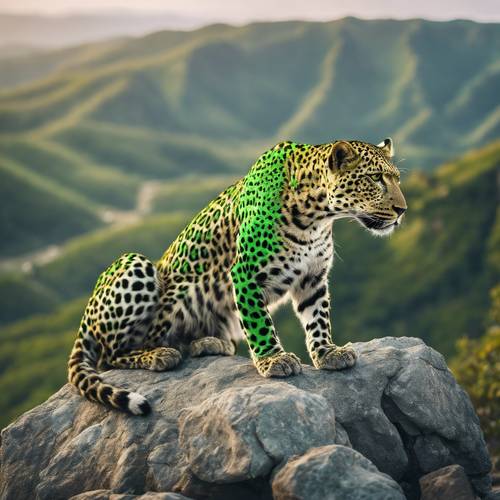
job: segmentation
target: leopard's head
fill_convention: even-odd
[[[401,222],[404,213],[408,208],[403,194],[400,188],[400,173],[392,161],[394,154],[392,139],[385,139],[381,144],[375,145],[359,141],[338,141],[332,144],[328,155],[327,166],[329,182],[328,199],[330,210],[334,212],[334,218],[353,217],[373,233],[381,236],[390,234]]]

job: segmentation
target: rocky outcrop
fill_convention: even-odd
[[[109,382],[144,394],[153,406],[153,413],[146,418],[127,416],[84,400],[68,384],[43,404],[28,412],[2,431],[0,454],[0,499],[36,498],[45,499],[72,498],[91,498],[94,493],[106,498],[210,498],[222,499],[289,498],[325,499],[348,498],[368,498],[362,492],[371,492],[371,498],[419,498],[419,477],[451,464],[460,464],[476,495],[488,494],[490,462],[477,418],[467,395],[457,384],[440,354],[415,338],[383,338],[355,345],[360,359],[354,368],[339,372],[319,371],[306,366],[302,375],[282,380],[261,378],[248,360],[240,357],[211,357],[187,360],[177,371],[158,373],[136,370],[106,372],[103,377]],[[167,496],[158,492],[177,492]]]

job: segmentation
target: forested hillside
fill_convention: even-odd
[[[99,273],[124,251],[139,251],[156,260],[195,212],[247,170],[259,153],[282,139],[319,143],[338,138],[355,138],[375,142],[392,135],[409,209],[402,228],[388,239],[375,239],[356,224],[342,221],[335,224],[336,261],[332,278],[334,333],[338,343],[389,335],[417,335],[450,358],[461,335],[474,337],[483,332],[489,291],[500,279],[500,221],[498,209],[500,153],[500,26],[461,21],[442,23],[423,21],[364,21],[351,18],[325,23],[290,22],[233,27],[217,25],[190,32],[161,32],[139,39],[121,39],[0,61],[0,425],[46,397],[65,381],[66,361],[83,308]],[[277,324],[286,345],[306,359],[302,333],[289,308],[277,313]]]
[[[333,315],[334,336],[338,343],[370,339],[378,336],[395,335],[418,336],[448,356],[454,353],[456,340],[465,335],[475,337],[483,331],[489,302],[488,292],[500,277],[500,214],[498,209],[500,158],[500,141],[439,168],[433,173],[413,173],[402,182],[407,195],[409,208],[404,225],[388,239],[374,238],[355,223],[340,221],[334,225],[337,258],[332,275]],[[35,267],[33,274],[5,274],[0,283],[0,295],[4,300],[3,309],[18,318],[29,316],[29,311],[44,310],[50,314],[19,321],[0,329],[0,414],[5,416],[3,422],[40,401],[65,381],[66,362],[86,300],[90,294],[97,276],[115,257],[126,251],[140,251],[153,258],[158,258],[195,211],[224,187],[224,179],[194,187],[193,180],[180,181],[160,190],[154,208],[162,212],[135,225],[113,230],[105,229],[73,240],[64,247],[60,256],[48,264]],[[298,353],[308,362],[302,332],[289,307],[276,314],[278,328],[286,346]]]
[[[217,25],[190,32],[161,32],[139,39],[121,39],[0,61],[0,116],[0,170],[5,188],[20,195],[8,201],[9,211],[0,221],[1,257],[31,251],[106,223],[105,212],[110,209],[132,209],[142,182],[147,179],[169,179],[187,174],[243,174],[257,154],[281,139],[318,143],[338,138],[361,138],[375,143],[389,135],[396,141],[401,167],[430,170],[439,163],[500,136],[500,108],[497,101],[500,82],[500,26],[462,21],[439,23],[420,20],[400,21],[365,21],[349,18],[326,23],[289,22],[252,24],[244,27]],[[55,215],[62,196],[67,202],[66,218]],[[33,221],[38,227],[57,226],[56,230],[32,232]]]

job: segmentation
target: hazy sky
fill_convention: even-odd
[[[406,18],[411,17],[423,17],[433,19],[442,19],[465,18],[484,21],[500,21],[500,0],[414,0],[408,1],[384,0],[248,0],[239,2],[235,0],[138,0],[132,1],[118,0],[0,0],[0,11],[24,13],[65,14],[79,12],[100,12],[118,9],[131,9],[145,11],[171,11],[176,13],[222,21],[241,22],[269,19],[305,19],[326,20],[351,15],[368,18],[379,17]]]

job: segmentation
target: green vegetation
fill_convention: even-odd
[[[482,428],[491,453],[495,456],[500,456],[500,284],[491,291],[492,307],[490,313],[490,324],[482,338],[472,340],[464,337],[458,341],[458,352],[451,366],[458,381],[469,393],[480,419]]]
[[[58,293],[33,280],[27,278],[25,274],[14,272],[0,273],[0,296],[2,299],[2,314],[0,318],[0,324],[8,323],[37,314],[48,313],[55,310],[61,299]]]
[[[9,256],[28,251],[50,244],[93,229],[101,225],[101,221],[95,209],[87,204],[84,198],[74,193],[69,192],[48,178],[37,174],[25,168],[20,164],[0,157],[0,197],[2,204],[0,222],[0,239],[3,243],[0,247],[0,256]]]
[[[81,299],[66,305],[51,316],[34,316],[30,319],[5,329],[1,331],[2,347],[0,354],[0,406],[1,410],[0,427],[5,425],[16,416],[44,400],[66,381],[66,353],[70,350],[86,299]]]
[[[488,291],[500,277],[500,218],[497,212],[496,185],[500,161],[500,141],[441,167],[434,174],[415,173],[402,181],[410,208],[402,228],[388,239],[376,239],[355,224],[340,220],[334,227],[337,255],[332,277],[334,335],[337,342],[368,340],[376,336],[397,335],[419,336],[450,358],[455,352],[455,341],[462,336],[480,337],[488,307]],[[0,400],[0,425],[21,411],[41,401],[65,381],[65,364],[85,303],[100,272],[125,251],[139,251],[154,259],[159,257],[195,212],[233,180],[220,176],[195,182],[195,178],[180,179],[170,183],[159,184],[153,203],[154,211],[163,211],[136,224],[114,229],[105,228],[73,239],[63,246],[59,257],[47,264],[37,266],[28,274],[0,274],[0,296],[5,297],[1,320],[11,323],[0,329],[0,388],[4,394]],[[302,331],[290,308],[286,307],[276,314],[277,326],[285,345],[307,361]],[[42,316],[29,316],[29,312],[47,313]],[[21,377],[19,385],[12,382],[16,376]],[[242,344],[240,354],[246,354],[246,347]]]
[[[133,175],[123,176],[122,172],[109,166],[93,164],[90,158],[84,155],[78,155],[73,151],[53,142],[34,139],[3,140],[2,147],[2,154],[23,167],[28,171],[30,176],[40,176],[50,180],[59,192],[63,191],[68,192],[72,198],[85,197],[85,203],[91,207],[97,204],[126,209],[130,209],[135,206],[140,177]]]
[[[500,142],[500,115],[497,90],[500,84],[500,25],[458,21],[443,23],[421,21],[363,21],[350,18],[327,23],[290,22],[233,27],[217,25],[190,32],[161,32],[138,39],[117,40],[0,61],[0,260],[0,286],[0,392],[0,425],[47,397],[65,381],[65,363],[83,308],[99,273],[124,251],[139,251],[156,260],[196,211],[246,171],[259,153],[283,139],[317,143],[335,138],[361,138],[375,143],[390,134],[394,139],[410,209],[402,228],[389,239],[375,239],[352,222],[335,223],[336,261],[332,278],[334,336],[339,344],[386,335],[417,335],[451,359],[459,337],[478,338],[483,333],[489,291],[500,279],[500,211],[497,200]],[[288,307],[277,313],[278,328],[286,346],[307,360],[301,328]],[[58,257],[19,269],[31,252],[46,250],[48,244],[60,247]],[[458,345],[459,354],[468,347],[484,357],[497,337],[491,333],[487,340]],[[481,405],[486,384],[469,390]]]
[[[211,148],[190,140],[179,141],[177,137],[166,133],[162,134],[148,133],[144,130],[136,130],[123,126],[111,124],[104,125],[92,121],[68,127],[57,133],[55,139],[77,154],[85,155],[98,164],[103,163],[121,170],[121,177],[126,179],[125,175],[139,175],[145,178],[170,178],[180,176],[186,172],[193,173],[224,173],[232,170],[227,164],[225,158],[217,153]]]
[[[439,163],[492,140],[500,134],[500,116],[496,90],[500,82],[500,26],[460,21],[437,23],[420,20],[400,21],[365,21],[349,18],[326,23],[290,22],[231,27],[219,24],[190,32],[161,32],[137,39],[122,39],[0,60],[0,161],[49,184],[55,196],[26,189],[44,220],[36,223],[37,228],[51,228],[46,236],[21,230],[19,235],[8,224],[25,211],[26,196],[9,197],[7,216],[0,218],[0,234],[8,244],[1,248],[0,256],[25,253],[95,228],[99,223],[85,214],[80,218],[70,202],[68,218],[61,219],[52,205],[62,192],[90,213],[134,209],[142,181],[154,179],[169,180],[189,175],[237,176],[245,172],[261,151],[284,139],[314,143],[340,138],[361,138],[374,142],[390,134],[405,158],[404,166],[431,170]],[[0,172],[4,190],[19,193],[19,180]]]

